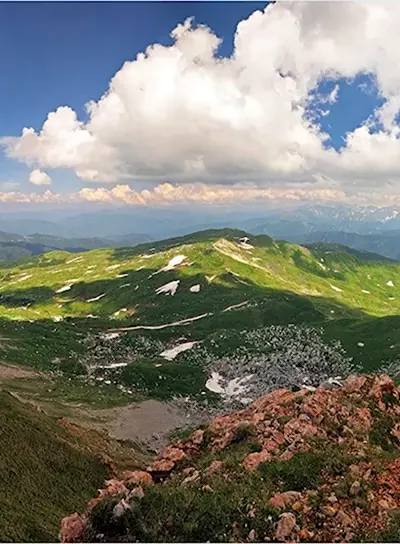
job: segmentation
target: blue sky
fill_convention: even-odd
[[[76,112],[78,119],[86,122],[88,117],[84,107],[89,100],[98,101],[107,89],[111,79],[126,61],[131,61],[148,46],[157,43],[172,47],[174,41],[170,36],[171,30],[188,17],[194,17],[194,24],[206,24],[223,42],[218,56],[229,57],[232,53],[233,39],[238,22],[246,19],[254,12],[265,8],[267,2],[149,2],[145,3],[115,2],[60,3],[56,2],[0,3],[0,47],[3,52],[0,58],[1,73],[0,96],[2,107],[0,118],[0,137],[20,136],[23,127],[32,127],[39,132],[49,112],[53,112],[60,106],[67,106]],[[331,103],[310,103],[308,113],[329,137],[324,145],[339,150],[343,148],[345,135],[360,126],[385,101],[370,75],[361,73],[346,78],[337,72],[333,78],[322,79],[317,92],[327,95],[337,86],[337,98]],[[20,183],[20,190],[43,190],[47,187],[35,187],[27,180],[31,169],[24,160],[13,160],[0,155],[0,181],[5,191],[11,187],[10,182]],[[75,191],[88,184],[78,178],[74,168],[51,168],[52,191]],[[279,33],[270,37],[267,31],[263,37],[265,43],[279,40]],[[270,63],[269,55],[260,52],[260,66]],[[146,187],[146,183],[136,180],[136,188]],[[290,49],[283,41],[278,47]]]
[[[111,78],[126,60],[132,60],[150,45],[156,43],[171,45],[170,31],[189,16],[194,16],[196,23],[209,25],[224,41],[219,54],[226,56],[231,55],[234,34],[238,21],[248,17],[255,10],[264,8],[267,2],[206,2],[153,2],[143,3],[96,2],[74,3],[33,2],[22,5],[15,3],[0,3],[0,47],[2,51],[9,51],[9,55],[2,55],[0,59],[1,74],[5,75],[0,84],[0,99],[2,104],[7,104],[0,117],[0,130],[2,134],[18,135],[24,126],[41,127],[49,111],[53,111],[60,105],[69,105],[81,115],[85,112],[83,106],[87,101],[100,98],[106,89]]]

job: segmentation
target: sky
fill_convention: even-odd
[[[75,204],[175,205],[304,202],[332,202],[382,205],[400,205],[400,73],[398,67],[400,5],[390,2],[277,2],[176,2],[0,3],[0,71],[0,203],[50,204],[55,205]]]

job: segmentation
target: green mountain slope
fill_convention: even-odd
[[[0,272],[0,355],[3,360],[53,372],[57,383],[46,396],[66,396],[71,401],[118,403],[149,396],[165,399],[176,395],[189,395],[213,401],[218,394],[218,387],[205,387],[213,372],[222,373],[229,382],[246,377],[245,366],[258,376],[263,371],[262,385],[272,382],[267,370],[291,360],[291,353],[298,353],[297,379],[321,376],[312,366],[326,360],[327,367],[345,372],[349,358],[369,371],[397,362],[400,354],[400,323],[399,306],[400,264],[365,253],[358,253],[341,246],[318,245],[307,248],[261,236],[246,238],[244,232],[226,229],[221,231],[204,231],[179,238],[133,248],[103,249],[74,255],[59,251],[45,254]],[[165,356],[164,351],[186,342],[196,342],[179,355]]]
[[[92,431],[88,431],[72,425],[63,424],[36,410],[32,406],[24,404],[5,391],[0,391],[0,471],[1,475],[0,498],[0,541],[5,542],[22,542],[26,541],[53,542],[57,540],[58,534],[59,520],[72,510],[83,507],[111,473],[107,458],[111,455],[113,459],[123,458],[126,466],[134,467],[141,466],[140,459],[135,459],[133,450],[114,444],[104,436]]]

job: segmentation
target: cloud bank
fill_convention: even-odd
[[[212,190],[204,187],[218,184],[235,185],[239,182],[249,182],[264,187],[311,183],[340,197],[344,188],[363,191],[367,188],[371,197],[377,192],[391,193],[395,187],[400,188],[400,132],[397,118],[400,107],[400,72],[397,68],[400,45],[400,5],[393,3],[375,5],[369,2],[278,2],[238,23],[234,41],[234,50],[230,58],[218,58],[219,38],[206,26],[193,27],[189,19],[172,30],[173,46],[167,47],[156,44],[123,65],[110,82],[108,89],[99,101],[87,104],[88,121],[81,121],[68,105],[49,113],[41,129],[24,128],[20,136],[3,138],[2,142],[8,156],[36,168],[34,179],[45,179],[39,169],[65,168],[73,170],[84,182],[119,183],[112,189],[82,189],[80,197],[86,199],[151,199],[161,190],[168,201],[170,182],[189,187],[171,190],[176,199],[184,189],[186,199],[193,188],[200,200],[207,199]],[[340,99],[338,86],[326,96],[318,95],[318,83],[327,79],[355,78],[358,74],[369,74],[384,101],[363,124],[346,135],[343,148],[339,151],[327,146],[327,139],[314,115],[310,115],[310,104],[322,106],[321,115],[327,115],[330,105]],[[160,187],[144,195],[131,190],[127,185],[135,180],[157,182]]]
[[[86,187],[76,192],[62,194],[48,190],[42,193],[0,192],[0,203],[71,204],[89,203],[116,206],[126,205],[139,206],[151,205],[156,207],[195,204],[232,205],[236,206],[269,203],[284,205],[313,201],[326,202],[338,202],[357,205],[367,205],[372,197],[375,205],[380,206],[393,205],[400,206],[400,192],[389,196],[377,192],[359,193],[355,195],[349,195],[343,191],[338,189],[303,187],[284,188],[272,187],[267,188],[237,184],[232,186],[220,185],[213,185],[198,183],[178,185],[163,183],[150,190],[136,191],[126,184],[119,184],[110,189]]]

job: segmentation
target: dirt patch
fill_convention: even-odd
[[[191,418],[187,411],[166,403],[154,400],[148,400],[138,404],[126,406],[109,410],[102,410],[99,414],[103,420],[102,426],[109,432],[112,437],[119,439],[126,439],[143,442],[147,444],[157,451],[164,446],[168,441],[168,435],[177,428],[185,427],[191,424]]]
[[[0,363],[0,380],[8,380],[16,378],[25,378],[29,377],[38,376],[38,373],[30,369],[19,366]]]

